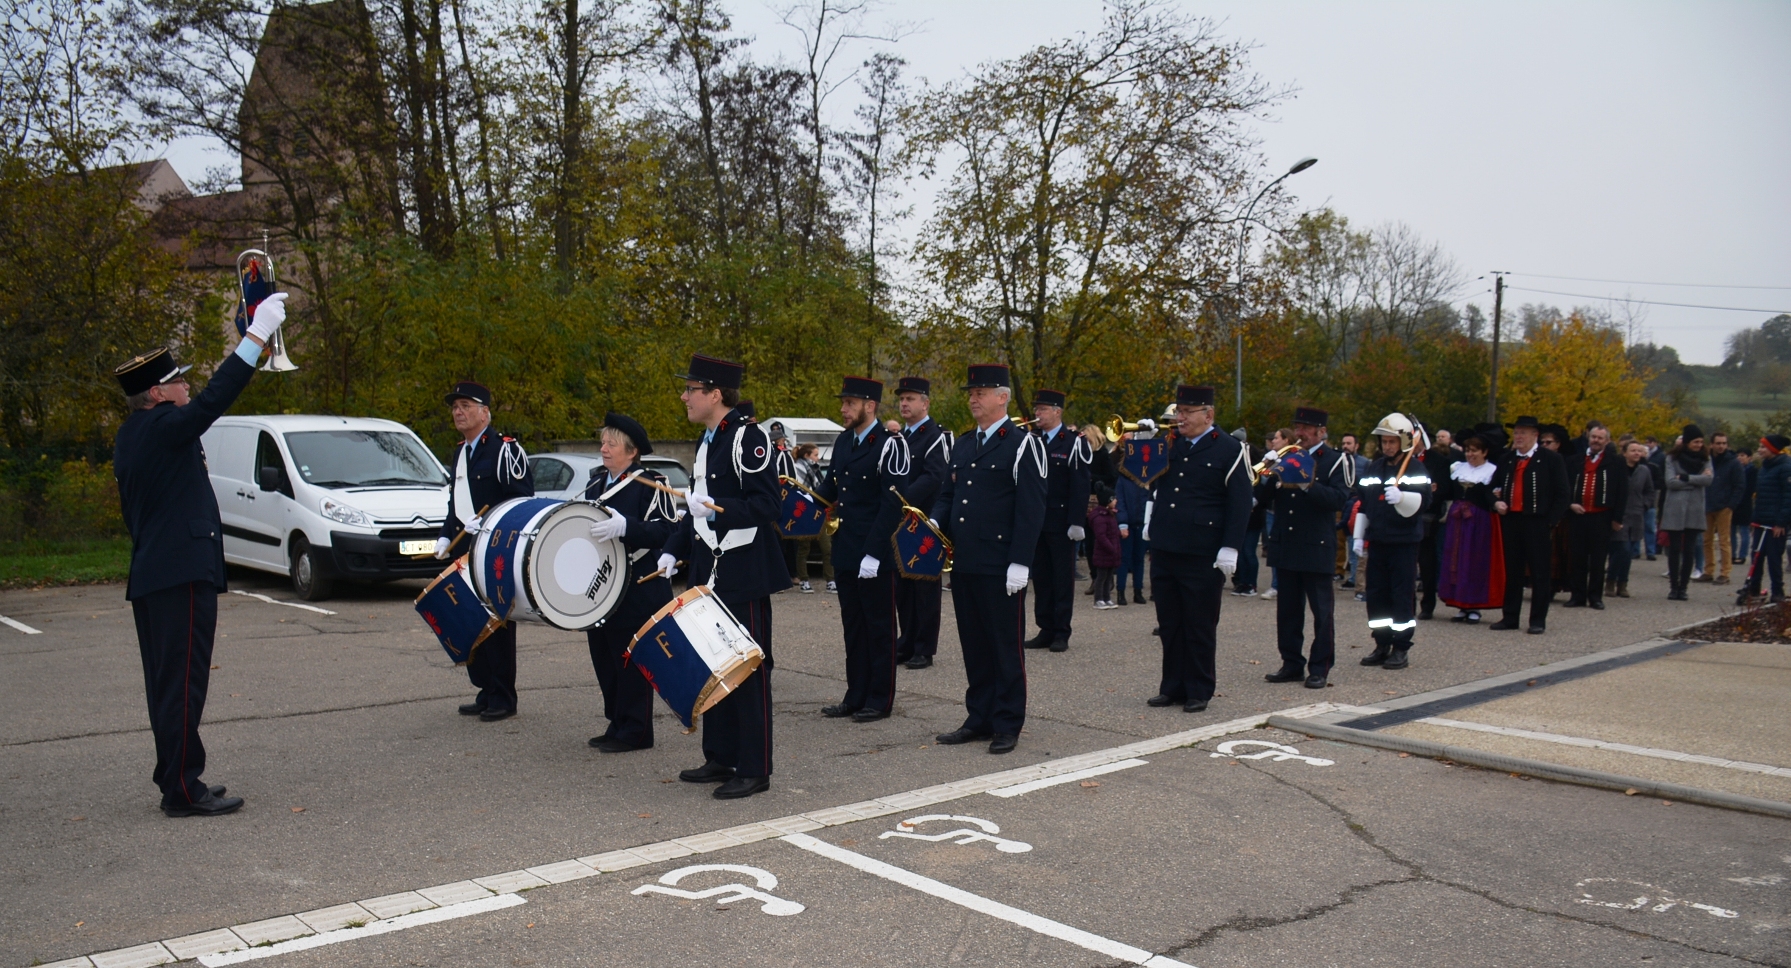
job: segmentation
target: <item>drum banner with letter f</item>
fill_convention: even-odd
[[[1122,442],[1123,458],[1118,472],[1141,487],[1148,487],[1167,467],[1168,440],[1160,439],[1128,439]]]

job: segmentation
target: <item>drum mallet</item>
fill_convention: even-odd
[[[689,500],[689,496],[687,492],[677,490],[669,486],[643,477],[637,479],[641,483],[646,484],[653,488],[674,496],[680,497]],[[724,508],[707,501],[702,501],[703,505],[719,514],[724,512]]]
[[[668,570],[663,568],[636,580],[635,584],[639,585],[668,574]],[[686,563],[682,561],[677,561],[671,570],[674,571]]]

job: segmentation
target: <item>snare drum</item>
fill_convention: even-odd
[[[620,541],[598,541],[589,535],[591,525],[610,516],[609,510],[585,501],[563,502],[548,498],[516,498],[497,505],[484,516],[469,558],[474,589],[499,619],[540,623],[567,630],[582,630],[603,624],[623,601],[631,581],[628,553]]]
[[[630,643],[628,655],[683,724],[687,733],[694,731],[694,720],[739,686],[764,660],[764,652],[707,586],[695,586],[671,601],[646,622]]]
[[[425,588],[415,601],[416,610],[436,636],[450,659],[458,666],[469,662],[475,648],[500,627],[502,623],[477,596],[468,577],[466,557],[462,556],[452,563]]]

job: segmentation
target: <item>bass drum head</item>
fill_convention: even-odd
[[[536,520],[528,547],[522,579],[529,602],[547,623],[566,630],[582,630],[602,624],[613,613],[627,593],[631,577],[626,549],[619,540],[599,541],[590,537],[590,526],[611,516],[608,510],[588,502],[575,501],[561,504]]]

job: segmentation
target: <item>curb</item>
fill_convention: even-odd
[[[1267,721],[1269,726],[1318,738],[1403,752],[1438,759],[1446,759],[1474,766],[1562,782],[1627,792],[1632,789],[1644,795],[1791,819],[1791,803],[1768,800],[1509,756],[1473,749],[1316,723],[1274,714]]]

